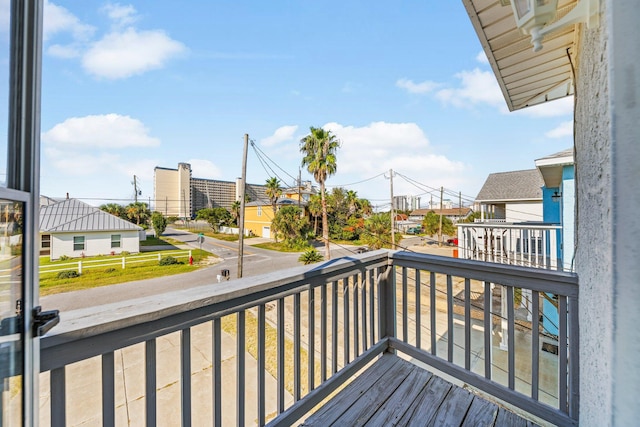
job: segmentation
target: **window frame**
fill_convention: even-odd
[[[120,234],[112,234],[111,237],[111,242],[110,246],[112,249],[115,248],[121,248],[122,246],[122,235]],[[117,236],[117,240],[113,238]],[[116,244],[117,242],[117,246]]]
[[[74,252],[87,250],[86,249],[86,236],[82,235],[83,236],[73,236],[73,250]],[[78,239],[82,239],[82,247],[79,249],[76,247],[80,244],[75,240]]]

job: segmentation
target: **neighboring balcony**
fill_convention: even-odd
[[[409,425],[532,425],[521,418],[535,417],[557,425],[578,425],[578,280],[575,274],[404,252],[389,252],[383,250],[257,276],[178,291],[147,298],[62,313],[62,323],[41,340],[40,425],[282,425]],[[546,295],[553,295],[557,312],[557,334],[551,334],[540,325],[541,307]],[[520,300],[525,292],[531,296],[530,313],[524,313]]]
[[[561,245],[562,241],[562,226],[554,224],[528,223],[508,223],[503,220],[486,220],[488,221],[467,224],[463,223],[455,224],[458,228],[459,258],[507,264],[550,269],[563,269]]]

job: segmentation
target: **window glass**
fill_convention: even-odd
[[[9,88],[9,80],[10,62],[9,58],[10,52],[9,46],[10,38],[9,26],[10,6],[10,1],[0,1],[0,102],[0,186],[6,187],[7,173],[8,112]]]
[[[22,203],[0,198],[0,349],[0,425],[21,426],[22,384],[21,368],[22,364],[22,351],[20,327],[22,314],[22,286],[23,244],[22,223],[24,218]]]
[[[262,208],[263,207],[259,206],[257,208],[257,216],[261,216],[262,212]]]
[[[115,234],[117,235],[111,235],[111,248],[120,248],[121,246],[121,235],[119,234]]]
[[[48,248],[50,248],[51,244],[51,235],[45,235],[47,234],[43,235],[42,234],[41,246],[43,249]]]
[[[81,251],[85,250],[85,237],[83,236],[74,236],[73,241],[74,247],[74,251]]]

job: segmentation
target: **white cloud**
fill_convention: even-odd
[[[573,114],[574,103],[572,95],[568,97],[560,98],[556,100],[545,102],[541,104],[519,110],[513,113],[537,118],[542,117],[550,117],[569,116]]]
[[[484,50],[481,50],[477,55],[475,59],[480,63],[483,64],[489,64],[489,61]]]
[[[561,123],[555,128],[545,133],[545,136],[549,138],[561,138],[571,136],[573,136],[573,121],[566,121]]]
[[[420,83],[416,83],[409,79],[403,78],[396,81],[396,86],[406,90],[407,92],[415,94],[423,94],[431,92],[439,86],[439,84],[431,81],[425,81]]]
[[[10,0],[0,0],[0,32],[7,33],[9,32],[10,22]]]
[[[59,58],[68,59],[76,58],[81,56],[81,50],[77,44],[62,45],[56,44],[50,45],[47,50],[47,53],[51,55]]]
[[[432,153],[428,139],[420,127],[414,123],[397,123],[375,122],[363,127],[346,126],[336,123],[329,123],[322,127],[331,131],[341,142],[341,146],[338,152],[338,173],[356,173],[362,176],[367,176],[391,169],[402,169],[403,172],[411,175],[429,173],[455,173],[465,168],[462,163],[449,160],[444,156]]]
[[[84,24],[74,15],[65,8],[57,5],[47,0],[44,1],[43,23],[43,37],[46,41],[55,34],[64,32],[69,33],[73,36],[74,40],[85,40],[91,37],[96,29],[93,26]]]
[[[200,159],[191,159],[185,162],[191,164],[192,173],[193,177],[200,178],[211,179],[222,178],[222,173],[221,169],[212,162],[208,160]]]
[[[489,71],[485,71],[475,68],[474,70],[468,71],[462,71],[454,76],[460,80],[460,86],[456,88],[446,88],[441,90],[436,93],[436,97],[446,104],[451,104],[458,107],[468,107],[474,105],[485,104],[496,107],[503,107],[505,103],[502,93],[494,75]]]
[[[111,33],[91,46],[82,59],[82,64],[86,71],[96,76],[111,79],[127,78],[133,75],[141,74],[149,70],[162,68],[168,60],[186,50],[185,46],[181,43],[172,39],[161,30],[147,31],[138,31],[132,27],[121,33]]]
[[[294,135],[298,128],[298,125],[286,125],[288,126],[283,126],[277,129],[276,130],[273,135],[268,137],[261,140],[261,144],[267,147],[276,145],[285,142],[290,141],[294,139]]]
[[[132,5],[128,5],[124,6],[119,4],[107,3],[101,10],[112,20],[115,27],[120,27],[127,26],[132,24],[138,20],[138,16],[136,14],[136,9]]]
[[[61,147],[68,147],[92,149],[116,149],[128,147],[151,147],[158,146],[161,142],[156,138],[149,136],[149,129],[141,122],[128,116],[124,116],[116,114],[108,114],[104,115],[94,115],[70,118],[56,125],[48,131],[42,134],[43,142]]]

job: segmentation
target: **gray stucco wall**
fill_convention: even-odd
[[[640,16],[637,0],[603,0],[601,21],[598,29],[584,31],[580,49],[581,61],[578,70],[576,121],[577,250],[576,269],[580,277],[580,334],[581,343],[580,426],[620,426],[637,425],[640,418],[640,365],[638,361],[640,349],[640,224],[637,214],[640,209],[640,150],[638,144],[640,140],[640,63],[640,39],[638,27]]]
[[[577,229],[576,270],[580,278],[580,408],[581,425],[605,426],[610,424],[611,417],[612,375],[611,371],[613,322],[611,284],[613,273],[612,260],[611,171],[611,132],[610,128],[608,71],[607,60],[609,53],[606,13],[607,2],[603,0],[600,28],[583,31],[577,75],[575,121],[576,139],[576,225]]]

